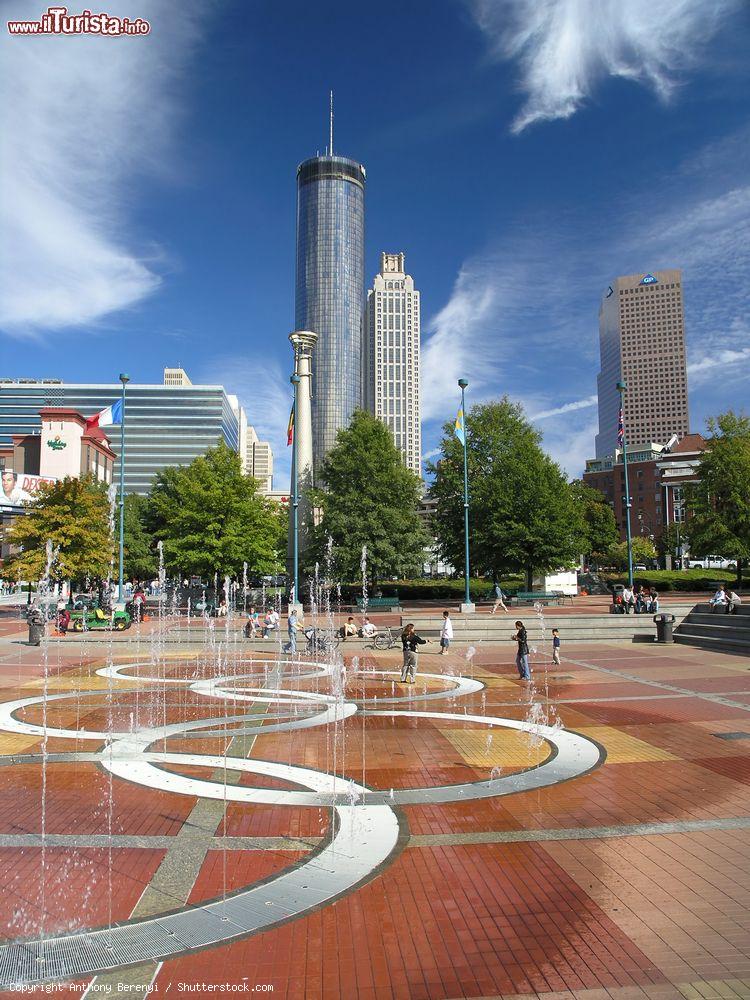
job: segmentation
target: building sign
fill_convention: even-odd
[[[53,450],[58,451],[63,449],[67,447],[67,443],[61,439],[60,435],[56,435],[54,439],[49,439],[47,442],[47,446]]]
[[[57,480],[52,478],[30,475],[22,473],[15,474],[11,471],[2,471],[0,494],[0,507],[22,507],[24,503],[34,500],[36,493],[41,483],[55,484]]]
[[[649,273],[642,278],[639,283],[641,285],[649,285],[658,283],[658,280],[653,274]]]

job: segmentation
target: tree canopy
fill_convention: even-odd
[[[49,573],[52,580],[59,581],[70,579],[75,581],[107,579],[111,571],[114,548],[110,519],[111,510],[107,485],[89,475],[78,478],[67,477],[55,483],[42,483],[33,503],[25,515],[17,518],[8,532],[6,540],[12,548],[20,548],[4,566],[3,574],[9,578],[36,581],[43,577],[46,566],[46,548],[48,540],[58,553]]]
[[[619,542],[619,534],[614,513],[602,493],[582,480],[575,480],[569,485],[572,495],[584,522],[583,529],[584,554],[600,556],[606,553]]]
[[[474,406],[465,419],[469,470],[471,563],[474,573],[492,573],[496,578],[503,573],[525,571],[529,587],[533,573],[558,568],[572,561],[584,546],[586,532],[583,516],[562,470],[541,448],[541,436],[526,419],[521,407],[505,397],[500,401]],[[463,501],[463,449],[451,423],[446,423],[441,444],[442,458],[428,467],[435,477],[430,493],[438,502],[433,522],[442,555],[455,566],[462,566],[464,554]]]
[[[315,491],[312,502],[323,511],[320,522],[311,534],[311,542],[306,554],[308,568],[316,561],[323,562],[331,545],[332,569],[341,581],[354,581],[361,576],[360,562],[364,545],[367,549],[367,573],[372,582],[391,576],[404,576],[421,569],[425,549],[430,540],[418,513],[422,487],[420,479],[405,466],[388,428],[374,416],[364,411],[356,411],[347,429],[338,432],[336,444],[327,456],[322,469],[324,488]]]
[[[185,467],[167,467],[158,474],[148,501],[146,520],[151,536],[162,541],[166,570],[180,574],[210,576],[214,574],[240,576],[245,561],[251,573],[270,573],[278,570],[285,542],[283,518],[272,502],[259,494],[257,480],[242,474],[239,455],[221,442]]]
[[[729,411],[707,422],[709,437],[697,469],[699,480],[688,492],[690,548],[693,555],[719,554],[736,560],[739,581],[743,563],[750,558],[750,418]]]
[[[128,494],[125,498],[124,523],[124,575],[126,579],[144,580],[155,577],[158,570],[158,560],[153,537],[147,527],[149,508],[149,498],[138,494]]]

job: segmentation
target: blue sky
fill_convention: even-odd
[[[3,143],[0,152],[0,375],[108,381],[125,368],[136,381],[160,381],[163,366],[181,363],[195,381],[219,381],[240,395],[251,421],[275,446],[278,488],[286,485],[289,347],[286,337],[293,324],[295,168],[327,143],[327,90],[336,91],[336,150],[367,165],[367,274],[374,276],[381,250],[403,250],[423,299],[423,452],[434,450],[443,420],[454,417],[460,375],[470,379],[470,402],[507,393],[524,404],[553,456],[574,476],[594,450],[598,299],[614,275],[683,267],[692,427],[701,430],[707,415],[746,404],[750,382],[750,328],[747,287],[750,258],[748,7],[737,0],[407,0],[387,14],[380,5],[272,0],[116,0],[106,10],[152,21],[151,35],[134,38],[0,38]],[[41,14],[33,0],[4,0],[1,20]]]

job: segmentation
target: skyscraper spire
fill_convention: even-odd
[[[333,136],[334,130],[334,121],[333,98],[333,89],[330,93],[329,128],[329,155],[334,156]]]

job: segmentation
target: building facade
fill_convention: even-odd
[[[668,441],[674,433],[680,438],[689,433],[689,424],[682,282],[680,270],[665,270],[652,273],[617,277],[602,299],[599,315],[599,330],[601,369],[598,379],[599,432],[596,437],[595,453],[598,459],[613,454],[617,445],[618,416],[620,403],[616,383],[624,379],[627,386],[623,406],[627,446],[642,447],[653,441]]]
[[[314,360],[312,416],[315,472],[334,443],[338,430],[347,426],[355,410],[362,406],[362,330],[364,299],[365,168],[349,158],[331,155],[314,157],[301,163],[297,170],[297,199],[295,329],[311,331],[319,335]]]
[[[382,253],[380,272],[375,276],[373,289],[368,291],[363,350],[363,405],[388,426],[408,468],[421,477],[420,341],[420,293],[414,287],[413,278],[405,273],[405,254]]]
[[[260,481],[259,492],[268,495],[273,491],[273,454],[270,442],[266,441],[260,441],[256,432],[252,426],[248,426],[245,464],[246,468],[246,474]]]
[[[238,414],[222,386],[140,384],[130,382],[126,390],[125,425],[126,462],[125,469],[125,492],[146,494],[150,491],[155,475],[166,466],[187,464],[222,440],[234,451],[240,452],[240,430]],[[121,397],[121,384],[71,384],[56,380],[0,379],[0,449],[11,445],[13,435],[40,435],[42,431],[41,411],[49,407],[62,407],[76,410],[86,418],[98,413]],[[120,430],[118,426],[104,428],[116,457],[115,476],[119,476]]]

